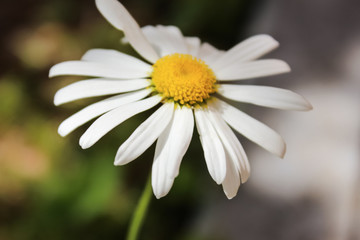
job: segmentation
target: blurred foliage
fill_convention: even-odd
[[[129,46],[120,44],[122,33],[112,28],[96,10],[94,1],[46,0],[2,1],[0,10],[2,36],[1,40],[0,75],[0,239],[122,239],[125,235],[132,212],[150,171],[154,151],[153,147],[144,153],[139,159],[128,165],[119,168],[112,165],[117,148],[150,113],[143,113],[127,121],[110,133],[89,150],[81,150],[78,144],[79,137],[88,125],[82,127],[66,138],[57,135],[57,127],[60,122],[91,100],[80,101],[56,108],[52,104],[52,99],[56,90],[78,78],[69,78],[47,79],[48,69],[54,64],[66,60],[79,59],[86,50],[92,48],[112,48],[137,55]],[[206,0],[193,1],[189,0],[166,1],[162,0],[151,1],[139,0],[122,2],[142,25],[151,24],[178,25],[186,34],[199,36],[219,47],[228,48],[245,32],[246,21],[257,1],[235,0],[212,1]],[[193,142],[183,161],[181,172],[168,196],[153,202],[143,230],[142,239],[210,239],[197,232],[193,225],[202,205],[211,194],[222,194],[222,190],[209,178],[199,141],[195,136]],[[209,186],[213,193],[209,193],[205,186]]]

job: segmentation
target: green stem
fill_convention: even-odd
[[[127,235],[126,240],[136,240],[138,237],[138,235],[143,224],[152,195],[151,181],[151,177],[149,177],[140,199],[137,205],[131,221],[129,229]]]

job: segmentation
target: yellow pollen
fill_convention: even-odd
[[[153,65],[153,71],[151,75],[152,79],[152,83],[155,91],[162,95],[165,99],[174,101],[182,105],[193,106],[193,105],[202,103],[209,98],[211,94],[216,92],[216,79],[214,73],[205,63],[205,62],[188,54],[177,54],[168,55],[161,58]]]

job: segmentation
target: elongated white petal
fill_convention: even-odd
[[[223,190],[228,199],[231,199],[236,196],[236,195],[241,184],[239,173],[236,168],[236,167],[232,161],[228,158],[227,159],[226,163],[227,165],[227,171],[226,176],[222,184],[223,188]]]
[[[156,143],[155,153],[152,168],[152,181],[151,179],[153,192],[157,199],[158,199],[166,195],[170,190],[173,184],[174,178],[169,177],[167,173],[167,159],[164,157],[158,157],[166,155],[161,152],[167,152],[166,146],[168,145],[168,138],[172,126],[173,118],[165,129],[160,135]]]
[[[67,61],[55,65],[51,68],[49,73],[49,77],[68,75],[91,76],[95,77],[118,78],[118,79],[141,78],[149,77],[148,68],[144,68],[140,69],[134,66],[129,64],[125,64],[116,66],[102,63],[95,62],[81,61]]]
[[[170,132],[168,137],[169,149],[167,149],[168,153],[164,152],[164,156],[169,155],[167,166],[167,172],[168,176],[173,178],[177,177],[179,173],[179,169],[181,161],[187,150],[190,144],[192,138],[194,127],[194,123],[193,112],[191,108],[184,107],[176,110],[174,116]]]
[[[80,146],[84,149],[91,147],[95,143],[103,136],[116,126],[120,124],[124,121],[133,116],[137,114],[153,107],[161,101],[161,96],[160,98],[158,95],[139,101],[124,105],[117,108],[113,110],[108,112],[97,119],[87,130],[80,139]]]
[[[136,58],[126,54],[120,52],[115,50],[103,49],[90,49],[83,55],[82,60],[85,61],[96,62],[101,63],[112,66],[116,68],[120,67],[120,69],[125,67],[134,71],[141,72],[145,76],[149,76],[152,70],[152,66]]]
[[[206,163],[208,168],[208,170],[211,176],[217,184],[221,184],[226,176],[226,163],[225,152],[222,144],[215,130],[209,120],[204,113],[205,109],[195,109],[195,114],[196,124],[200,139],[203,149]]]
[[[303,97],[289,90],[285,89],[278,88],[265,86],[241,85],[221,84],[217,92],[226,98],[237,101],[249,103],[261,106],[274,108],[286,110],[291,110],[304,111],[312,109],[311,104]]]
[[[95,103],[88,106],[79,111],[68,118],[61,123],[58,129],[58,133],[62,136],[65,136],[80,126],[94,118],[100,116],[100,115],[118,107],[127,104],[134,102],[143,98],[150,94],[151,90],[145,89],[140,91],[114,96],[106,99]]]
[[[279,43],[270,36],[269,35],[261,34],[262,35],[257,35],[249,38],[239,43],[229,50],[214,62],[211,66],[214,71],[218,71],[223,68],[236,62],[238,63],[241,62],[251,61],[255,59],[259,58],[264,55],[271,51],[277,47],[278,47]]]
[[[161,56],[161,53],[164,52],[167,45],[166,39],[165,39],[159,34],[157,29],[156,27],[151,25],[148,25],[141,28],[141,29],[143,33],[146,38],[151,44],[156,51],[159,56]],[[125,36],[124,41],[128,41],[128,40]]]
[[[201,42],[199,38],[195,37],[185,37],[186,44],[188,48],[188,53],[193,56],[196,57],[198,57]]]
[[[158,141],[157,141],[154,159],[152,171],[152,185],[154,194],[158,198],[165,196],[170,190],[175,178],[178,174],[181,161],[190,143],[193,131],[194,123],[193,114],[191,109],[185,107],[180,109],[179,108],[175,110],[173,118],[171,122],[159,137]]]
[[[204,60],[212,69],[212,64],[221,56],[224,54],[224,51],[219,50],[214,47],[208,43],[203,43],[200,48],[199,51],[198,55],[200,59]]]
[[[233,64],[229,64],[228,66],[218,70],[213,69],[217,78],[219,81],[240,80],[252,78],[262,77],[280,74],[285,73],[290,71],[290,68],[287,63],[281,60],[273,59],[266,59],[264,60],[260,60],[248,62],[240,63],[239,64],[235,62]]]
[[[174,113],[173,119],[165,131],[161,134],[157,143],[157,149],[155,155],[155,159],[160,158],[165,159],[166,165],[166,170],[167,176],[171,178],[175,178],[178,174],[181,161],[186,152],[191,141],[192,136],[193,132],[194,124],[193,114],[191,109],[186,107],[181,108],[177,108]]]
[[[132,91],[144,88],[150,85],[149,81],[145,79],[122,80],[118,80],[108,79],[99,78],[97,79],[92,79],[79,81],[69,85],[57,91],[54,98],[54,104],[58,105],[80,99],[84,98],[97,96],[108,95],[112,94]]]
[[[125,35],[129,42],[138,53],[150,62],[154,63],[158,59],[158,55],[151,45],[146,39],[137,23],[121,3],[115,0],[96,0],[96,5],[101,13],[107,20],[111,24],[116,28],[123,31]]]
[[[218,135],[223,144],[226,154],[227,161],[231,161],[231,165],[235,167],[237,172],[239,172],[241,177],[241,182],[244,183],[247,181],[250,175],[250,165],[248,159],[244,150],[242,146],[234,133],[221,117],[220,113],[217,112],[215,108],[211,106],[211,102],[209,105],[209,111],[206,113]],[[228,172],[228,167],[227,170]]]
[[[166,103],[156,111],[135,130],[132,134],[120,147],[117,152],[114,165],[123,165],[133,160],[142,154],[145,150],[151,146],[168,125],[173,115],[174,109],[174,103]]]
[[[142,31],[146,37],[149,42],[151,43],[161,56],[165,56],[171,54],[178,53],[187,54],[188,50],[187,45],[183,36],[181,32],[177,27],[173,26],[163,26],[159,25],[155,27],[153,26],[146,26],[142,28]]]
[[[286,146],[284,141],[280,135],[270,128],[264,124],[228,104],[218,99],[213,104],[224,119],[229,125],[241,134],[250,140],[256,143],[268,151],[282,158],[284,155],[286,150]]]
[[[199,51],[199,57],[203,59],[210,55],[211,55],[221,52],[221,51],[217,49],[213,46],[210,44],[206,42],[205,42],[201,44]]]
[[[166,166],[166,159],[161,158],[160,160],[159,158],[154,160],[152,167],[152,186],[153,192],[157,199],[158,199],[168,194],[173,184],[174,180],[174,178],[170,178],[166,173],[165,164]]]
[[[183,36],[180,30],[175,26],[163,26],[159,25],[155,27],[157,28],[160,33],[161,31],[163,35],[167,40],[172,50],[168,49],[168,54],[175,53],[187,54],[188,50],[187,45]]]

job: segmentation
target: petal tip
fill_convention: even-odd
[[[282,61],[284,70],[284,73],[291,72],[291,68],[290,68],[289,64],[284,61]]]
[[[279,135],[279,138],[277,146],[272,148],[271,150],[269,149],[265,149],[268,151],[278,157],[282,159],[284,158],[286,151],[286,144],[283,138]]]
[[[115,167],[116,166],[120,166],[124,165],[123,160],[122,158],[118,157],[117,156],[114,162]]]
[[[299,107],[300,108],[294,110],[301,111],[309,111],[313,109],[313,106],[312,105],[307,99],[300,95],[301,99],[301,104],[300,102]]]
[[[247,182],[250,176],[250,173],[246,174],[247,175],[244,174],[240,176],[241,182],[243,184]]]
[[[157,198],[155,199],[159,199],[163,197],[164,197],[164,195],[157,193],[153,192],[155,197]]]
[[[225,176],[219,176],[215,178],[217,179],[214,179],[217,184],[220,185],[222,184],[225,179],[226,174],[223,175]]]
[[[229,194],[225,193],[225,194],[228,199],[229,200],[233,199],[237,194],[238,193],[233,194]]]
[[[85,149],[89,148],[87,146],[83,145],[80,144],[80,147],[85,150]]]
[[[85,149],[89,148],[89,146],[83,145],[80,144],[80,147],[85,150]]]
[[[124,165],[128,163],[132,160],[134,160],[130,158],[126,155],[125,154],[121,147],[121,145],[115,157],[114,165],[116,166],[120,166]]]
[[[54,98],[53,102],[55,106],[58,106],[62,104],[62,103],[59,98],[60,98],[59,95],[59,93],[57,92],[54,97]]]
[[[51,78],[55,76],[54,69],[56,66],[55,64],[54,66],[52,66],[49,70],[49,72],[48,77]]]
[[[58,133],[61,137],[65,137],[68,133],[67,130],[66,132],[62,125],[60,125],[58,129]]]
[[[118,9],[122,10],[124,8],[122,4],[119,2],[115,0],[95,0],[95,2],[96,6],[99,11],[109,23],[119,30],[123,30],[123,24],[118,14],[119,13]]]
[[[230,190],[229,192],[229,190],[225,190],[224,186],[223,185],[223,190],[225,194],[229,201],[230,200],[232,199],[237,195],[238,191],[239,188]]]
[[[157,181],[154,181],[153,176],[155,175],[152,175],[152,189],[153,193],[157,200],[158,199],[159,199],[166,195],[167,194],[163,194],[163,192],[159,190],[159,188],[153,183]]]
[[[120,166],[121,165],[118,160],[117,157],[116,157],[114,161],[114,166]]]
[[[306,99],[306,107],[305,111],[309,111],[313,110],[313,108],[312,104],[308,101]]]
[[[152,187],[153,189],[153,193],[157,200],[158,199],[165,197],[168,193],[168,190],[167,192],[165,191],[156,191],[154,187]]]
[[[281,152],[278,156],[282,159],[284,158],[286,151],[286,145],[285,142],[283,148]]]
[[[89,139],[84,138],[84,134],[80,139],[79,141],[79,145],[80,145],[82,149],[86,149],[92,146],[93,145],[89,140]]]
[[[261,34],[257,35],[257,36],[267,40],[272,43],[272,44],[274,47],[278,47],[279,46],[279,42],[273,37],[271,35],[267,34],[263,33],[265,34]]]
[[[120,154],[116,154],[114,162],[114,166],[121,166],[122,164],[121,163],[121,159],[119,155]]]
[[[124,160],[126,159],[125,158],[123,149],[123,145],[121,145],[118,150],[115,157],[114,165],[117,166],[125,165],[128,162]]]

